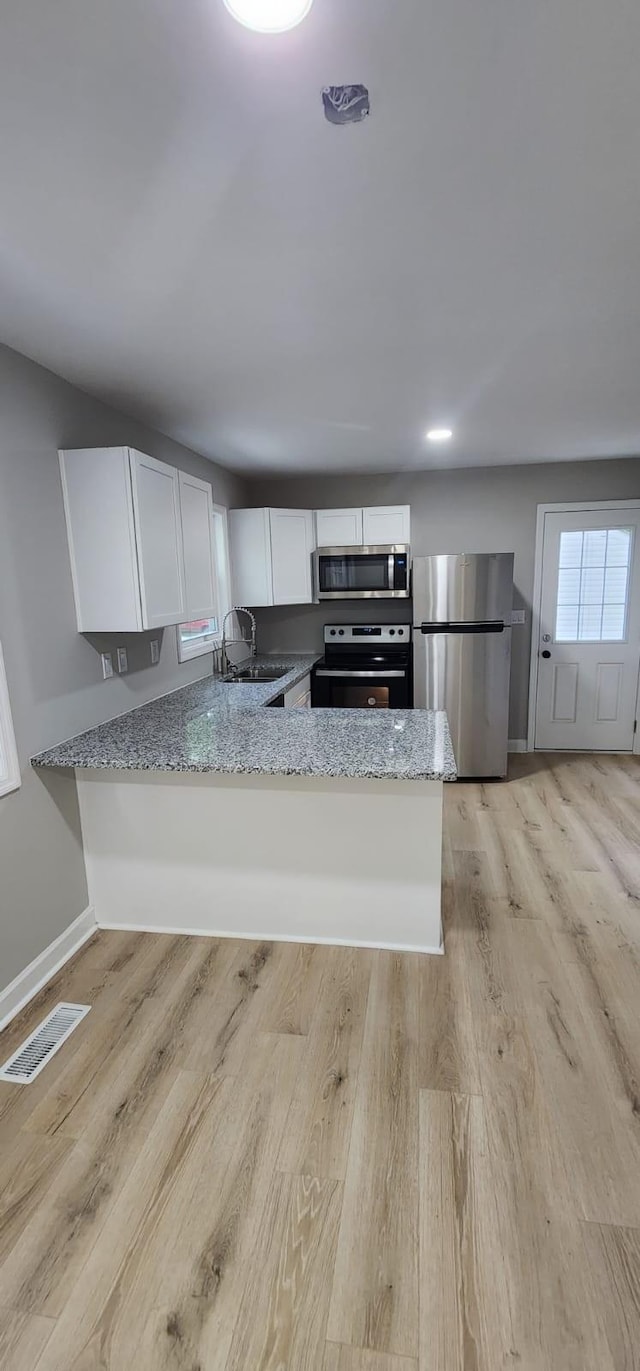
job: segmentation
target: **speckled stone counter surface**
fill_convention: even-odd
[[[456,767],[446,716],[443,712],[403,710],[270,709],[265,706],[303,679],[317,659],[315,655],[258,657],[255,663],[269,668],[282,667],[283,674],[276,682],[233,684],[210,676],[160,698],[35,756],[31,763],[36,767],[197,772],[243,773],[455,781]]]

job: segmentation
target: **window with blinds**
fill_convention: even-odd
[[[560,536],[559,562],[555,636],[556,642],[586,642],[621,641],[625,640],[632,547],[632,530],[628,528],[606,528],[580,531],[563,531]]]

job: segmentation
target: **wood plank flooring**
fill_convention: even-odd
[[[92,1003],[92,1011],[44,1072],[27,1088],[0,1083],[0,1366],[10,1371],[507,1371],[640,1371],[640,758],[533,755],[513,758],[508,783],[445,787],[445,958],[350,949],[100,932],[0,1037],[1,1060],[61,997]]]

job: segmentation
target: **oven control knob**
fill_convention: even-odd
[[[398,633],[401,637],[404,633],[404,629],[403,628],[399,628],[398,631]]]
[[[393,629],[390,629],[390,636],[395,636],[395,629],[391,628]]]
[[[344,636],[344,629],[340,629],[339,632],[339,636]]]
[[[336,632],[336,630],[335,629],[331,629],[330,632],[331,636],[335,636]]]

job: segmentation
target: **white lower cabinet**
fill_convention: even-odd
[[[285,693],[284,700],[284,708],[297,707],[311,707],[311,685],[310,676],[308,673],[303,679]]]
[[[235,603],[252,607],[311,603],[313,599],[311,557],[314,549],[313,518],[311,511],[268,508],[256,509],[237,509],[229,511],[229,522],[233,596]]]
[[[215,611],[215,586],[212,490],[208,484],[128,447],[60,451],[60,464],[78,631],[83,632],[135,632],[212,616]]]

